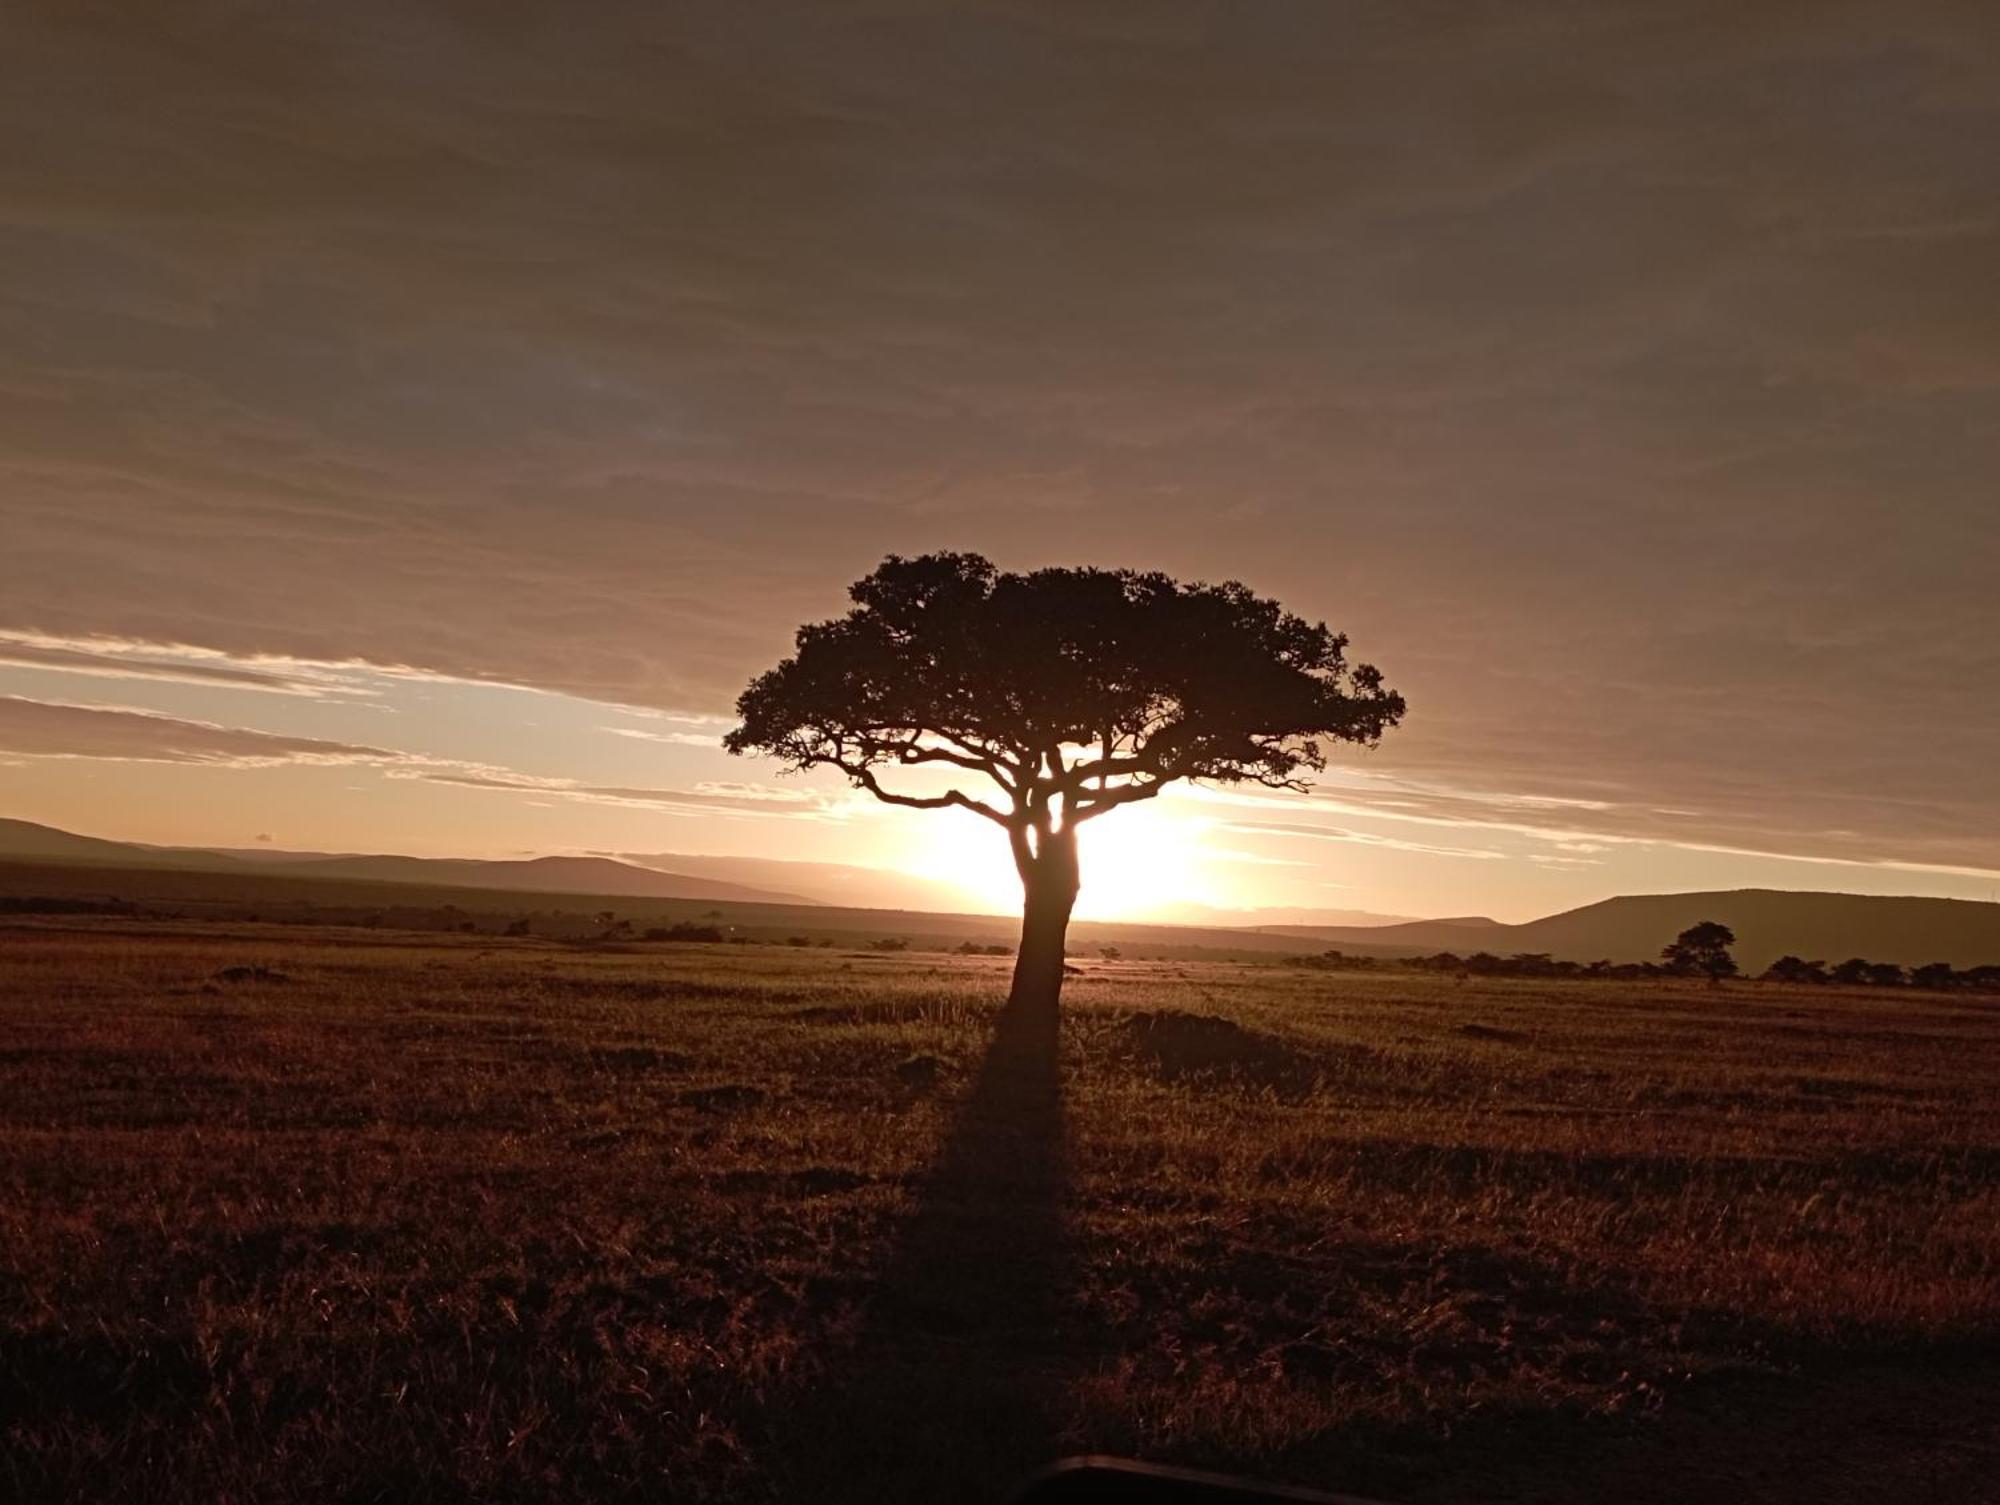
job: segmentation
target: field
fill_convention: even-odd
[[[418,932],[462,931],[501,937],[512,922],[525,921],[538,938],[576,941],[602,935],[600,916],[609,913],[636,932],[677,923],[713,925],[745,940],[783,942],[798,937],[815,944],[857,947],[898,940],[917,950],[949,950],[962,943],[1009,944],[1019,937],[1020,917],[847,908],[833,905],[780,905],[699,899],[659,900],[613,895],[487,889],[374,881],[0,858],[0,921],[19,913],[103,912],[132,918],[345,926]],[[1108,944],[1127,954],[1179,960],[1273,959],[1299,950],[1321,950],[1325,943],[1291,934],[1079,919],[1069,931],[1073,947],[1092,955]],[[1349,945],[1349,950],[1391,956],[1412,954],[1418,947]]]
[[[0,1498],[111,1501],[983,1500],[1058,1453],[1110,1450],[1410,1502],[1995,1501],[2000,1486],[2000,999],[1748,985],[1488,981],[1293,970],[1273,963],[1080,962],[1057,1038],[1001,1013],[1005,961],[772,946],[579,947],[546,940],[135,918],[17,920],[0,929]]]

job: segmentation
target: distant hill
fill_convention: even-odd
[[[806,905],[817,902],[797,893],[639,867],[604,857],[550,857],[520,860],[435,859],[393,855],[334,855],[298,852],[218,850],[152,846],[87,837],[28,821],[0,818],[0,859],[39,860],[408,884],[651,899]]]
[[[78,835],[52,827],[18,819],[0,818],[0,858],[72,861],[124,865],[213,867],[225,861],[217,854],[179,851]]]
[[[1496,925],[1490,922],[1434,921],[1387,927],[1323,927],[1285,932],[1328,945],[1429,952],[1546,953],[1563,960],[1650,961],[1681,930],[1708,918],[1729,925],[1737,934],[1736,956],[1747,971],[1758,971],[1784,953],[1836,962],[1855,955],[1910,966],[1943,960],[1962,967],[2000,960],[2000,904],[1950,899],[1748,889],[1618,897],[1519,925]]]
[[[649,869],[791,892],[817,902],[848,907],[967,913],[987,907],[978,896],[950,884],[899,871],[866,866],[798,860],[674,853],[609,852],[597,854]]]
[[[662,872],[603,857],[547,857],[519,860],[430,859],[394,855],[319,858],[281,865],[259,864],[260,869],[296,876],[453,886],[505,891],[557,892],[659,899],[687,899],[799,905],[817,902],[801,895],[690,875]]]
[[[1426,920],[1403,916],[1380,915],[1364,911],[1311,911],[1259,910],[1246,912],[1251,917],[1243,923],[1261,932],[1313,938],[1330,932],[1367,931],[1376,939],[1414,927],[1448,927],[1454,930],[1503,930],[1509,928],[1498,921],[1483,917],[1460,917]]]
[[[1184,929],[1185,944],[1236,945],[1261,953],[1280,947],[1394,957],[1438,952],[1545,953],[1564,960],[1651,961],[1680,930],[1708,918],[1728,924],[1737,934],[1736,958],[1753,973],[1787,952],[1832,963],[1854,956],[1912,967],[1939,960],[1961,967],[2000,962],[2000,904],[1961,900],[1750,889],[1619,897],[1514,926],[1479,917],[1382,923],[1391,917],[1348,911],[1303,911],[1357,917],[1370,923],[1321,924],[1255,923],[1256,912],[1203,911],[1237,919],[1236,925],[1097,925],[1073,934],[1161,938]],[[157,847],[93,838],[26,821],[0,818],[0,861],[43,862],[229,875],[601,898],[779,906],[793,913],[822,905],[913,925],[919,915],[970,921],[982,906],[951,888],[908,875],[854,866],[761,859],[600,855],[503,861]],[[980,922],[1004,936],[1012,921],[987,915]],[[700,872],[673,871],[664,865],[683,861]]]
[[[1359,910],[1283,907],[1236,909],[1192,903],[1164,905],[1159,912],[1159,918],[1174,923],[1211,927],[1219,925],[1242,927],[1274,934],[1311,931],[1328,927],[1363,929],[1413,923],[1412,917]]]

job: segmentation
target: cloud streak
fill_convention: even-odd
[[[1480,860],[1504,860],[1507,854],[1491,849],[1448,846],[1419,842],[1341,827],[1312,824],[1260,821],[1237,821],[1225,823],[1222,828],[1235,833],[1252,836],[1306,838],[1444,857]]]
[[[842,816],[845,805],[810,792],[723,783],[706,783],[687,790],[601,785],[572,779],[531,775],[474,765],[398,769],[391,776],[472,789],[555,797],[575,802],[651,809],[676,814],[830,819]]]
[[[0,695],[0,752],[43,758],[68,758],[187,764],[240,768],[288,765],[329,765],[398,762],[403,755],[379,748],[320,739],[279,735],[131,709],[44,701]]]
[[[65,640],[26,633],[0,632],[0,664],[94,677],[175,683],[315,698],[367,695],[369,691],[317,666],[275,667],[234,662],[225,655],[182,647],[97,638]]]

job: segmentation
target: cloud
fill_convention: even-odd
[[[2000,863],[2000,632],[1994,631],[2000,228],[1988,17],[1973,5],[1405,7],[1000,4],[957,7],[419,7],[255,8],[220,28],[201,7],[42,8],[10,25],[0,291],[0,627],[68,640],[101,636],[539,686],[618,704],[717,711],[886,550],[977,546],[1011,565],[1093,561],[1242,579],[1349,630],[1413,706],[1370,766],[1438,789],[1519,790],[1521,825],[1581,808],[1614,833],[1975,868]],[[1494,799],[1413,804],[1428,819],[1506,818]]]
[[[1484,860],[1503,860],[1507,854],[1493,849],[1456,847],[1418,842],[1340,827],[1311,824],[1259,821],[1224,822],[1223,829],[1241,834],[1255,836],[1308,838],[1438,856]]]
[[[286,736],[177,718],[141,710],[44,701],[0,695],[0,751],[37,757],[194,764],[242,768],[297,764],[320,765],[397,762],[403,756],[383,749],[312,738]]]
[[[1858,831],[1797,829],[1773,819],[1771,811],[1750,807],[1734,825],[1738,840],[1725,842],[1704,834],[1717,828],[1714,817],[1698,811],[1591,802],[1582,824],[1555,824],[1520,813],[1533,808],[1516,797],[1443,789],[1385,780],[1330,791],[1288,796],[1202,786],[1182,790],[1179,797],[1197,802],[1286,813],[1332,810],[1354,817],[1454,830],[1489,832],[1546,845],[1547,851],[1526,855],[1544,867],[1578,868],[1603,865],[1601,855],[1619,849],[1663,848],[1763,860],[1983,879],[2000,878],[2000,867],[1976,857],[1985,849],[1981,833],[1965,834],[1962,848],[1976,856],[1970,861],[1922,860],[1882,855],[1877,841]],[[1333,833],[1326,838],[1466,856],[1469,851],[1367,836],[1339,827],[1295,826],[1282,822],[1240,822],[1240,826],[1300,835]]]
[[[96,677],[169,682],[319,698],[370,694],[363,687],[347,682],[318,666],[294,665],[282,668],[235,662],[220,654],[173,645],[146,644],[106,638],[59,639],[28,633],[0,632],[0,664]]]
[[[626,738],[664,744],[701,747],[714,749],[720,746],[721,738],[720,733],[708,734],[681,732],[655,732],[634,728],[606,726],[600,730]]]
[[[466,788],[688,814],[821,819],[843,819],[852,801],[812,791],[730,781],[701,781],[690,789],[614,786],[317,738],[287,736],[125,707],[83,705],[0,695],[0,757],[87,759],[246,768],[298,765],[379,765],[389,777]]]
[[[1238,849],[1205,847],[1200,850],[1203,862],[1223,862],[1265,867],[1311,868],[1312,864],[1297,859],[1281,858]],[[1323,886],[1343,887],[1347,885],[1328,884]]]
[[[392,771],[390,776],[476,789],[549,796],[577,802],[654,809],[673,813],[699,815],[779,816],[794,818],[840,818],[847,809],[846,803],[808,792],[726,783],[703,783],[690,790],[597,785],[571,779],[531,775],[477,765],[455,764]]]

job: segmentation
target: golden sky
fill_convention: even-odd
[[[888,550],[978,549],[1006,568],[1082,562],[1241,580],[1343,630],[1411,701],[1408,724],[1301,799],[1180,797],[1103,821],[1085,908],[1261,904],[1517,918],[1622,891],[1752,884],[1991,896],[2000,871],[2000,278],[2000,34],[1983,4],[1047,5],[28,7],[9,19],[0,80],[0,555],[0,812],[116,837],[418,852],[715,851],[955,870],[977,839],[715,751],[733,694]],[[961,879],[1004,898],[1001,855]]]

